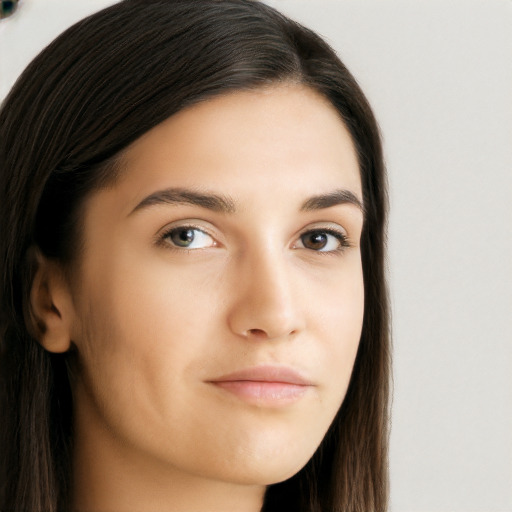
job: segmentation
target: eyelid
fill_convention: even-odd
[[[342,235],[343,237],[348,238],[349,236],[347,231],[344,227],[337,223],[331,222],[317,222],[308,225],[300,230],[299,237],[309,232],[314,231],[321,231],[330,232]]]
[[[214,247],[222,247],[223,245],[219,240],[219,236],[215,230],[214,226],[210,227],[210,223],[201,219],[195,219],[183,219],[172,222],[166,225],[158,231],[154,238],[156,245],[159,245],[180,251],[194,251]],[[330,254],[342,252],[346,249],[352,246],[351,240],[345,228],[339,224],[331,221],[321,222],[322,221],[307,225],[301,230],[294,240],[292,248],[307,249],[315,253]],[[171,232],[180,228],[188,228],[200,231],[210,237],[214,242],[211,246],[200,248],[195,248],[189,249],[185,247],[180,247],[171,243],[166,239]],[[305,247],[295,247],[303,236],[312,232],[323,232],[329,234],[338,238],[340,245],[339,249],[325,251],[312,249]]]
[[[200,231],[213,239],[214,244],[208,247],[217,247],[221,245],[216,235],[212,233],[213,230],[208,228],[203,221],[195,219],[183,219],[171,223],[160,229],[155,236],[155,243],[164,247],[174,249],[181,251],[193,251],[200,250],[199,248],[191,249],[184,247],[180,247],[172,244],[166,240],[172,231],[182,228],[183,229],[187,228]]]
[[[339,243],[339,247],[333,250],[327,250],[327,251],[311,249],[307,247],[295,247],[301,249],[305,249],[317,254],[327,255],[338,254],[353,246],[346,229],[336,223],[328,222],[319,222],[314,224],[306,226],[300,233],[294,244],[301,242],[301,238],[309,233],[321,232],[328,234],[337,238]]]

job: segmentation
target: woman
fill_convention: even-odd
[[[188,0],[148,2],[125,0],[84,20],[64,32],[29,65],[3,104],[0,119],[2,258],[2,478],[1,510],[94,510],[381,511],[386,510],[389,360],[388,316],[384,269],[386,189],[379,133],[369,105],[352,76],[320,37],[261,3],[242,0]]]

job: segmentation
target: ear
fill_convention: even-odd
[[[71,334],[72,320],[74,313],[72,299],[68,284],[61,266],[56,262],[49,259],[42,255],[40,251],[36,251],[35,258],[36,269],[30,295],[30,320],[32,333],[42,346],[50,352],[59,353],[66,352],[71,347]]]

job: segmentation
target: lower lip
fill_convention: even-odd
[[[287,405],[295,402],[304,396],[311,386],[307,385],[300,385],[288,383],[260,381],[223,381],[219,382],[211,382],[217,387],[229,392],[245,401],[256,405],[277,406],[277,407]]]

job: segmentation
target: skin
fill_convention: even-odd
[[[47,331],[39,337],[46,349],[61,352],[75,345],[77,364],[72,388],[75,402],[74,511],[260,511],[266,485],[285,480],[301,469],[317,449],[345,396],[360,337],[364,306],[363,283],[359,242],[363,221],[362,209],[350,202],[304,211],[300,208],[310,197],[344,189],[361,201],[362,193],[356,154],[350,136],[336,111],[325,99],[303,85],[285,84],[247,92],[236,92],[205,101],[176,114],[141,137],[124,152],[120,179],[111,187],[94,192],[84,205],[84,250],[69,282],[55,264],[43,260],[34,284],[33,307]],[[292,401],[244,399],[211,382],[233,371],[268,364],[295,369],[310,383],[301,395]],[[144,199],[159,190],[177,188],[227,196],[236,211],[222,212],[194,204],[160,202],[144,205]],[[189,250],[174,245],[168,230],[193,225],[194,242]],[[313,229],[325,244],[312,247],[305,233]],[[347,239],[347,248],[325,229],[340,231]]]

